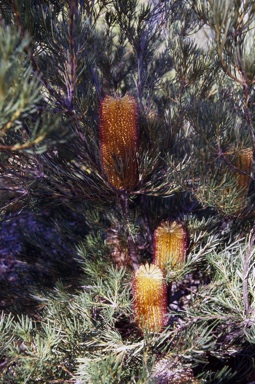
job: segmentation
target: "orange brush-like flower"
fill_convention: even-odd
[[[101,161],[103,170],[105,173],[109,182],[118,190],[130,190],[134,188],[138,181],[138,166],[137,162],[138,138],[137,105],[135,99],[127,94],[124,98],[114,98],[109,96],[105,97],[101,104],[100,124]]]
[[[154,256],[153,263],[157,265],[164,271],[167,264],[173,269],[179,269],[183,264],[185,260],[185,256],[187,245],[187,234],[186,230],[183,225],[175,221],[173,222],[164,222],[155,230],[154,235]]]
[[[238,173],[237,177],[236,175],[238,189],[239,188],[242,189],[244,193],[245,197],[247,196],[250,182],[250,177],[252,165],[253,157],[253,152],[252,148],[244,148],[239,151],[236,151],[235,154],[234,163],[238,170],[239,170],[245,173],[244,174]]]
[[[232,175],[232,185],[225,189],[227,190],[223,194],[223,198],[226,196],[231,195],[233,188],[236,192],[236,196],[233,200],[232,205],[232,214],[237,215],[243,212],[243,211],[247,205],[247,198],[249,190],[250,176],[252,168],[253,156],[253,148],[243,148],[239,149],[235,148],[231,148],[226,154],[228,155],[227,159],[231,162],[234,167]]]
[[[155,265],[146,264],[141,266],[134,272],[133,281],[134,312],[135,316],[135,320],[139,328],[144,332],[160,332],[166,323],[167,305],[167,295],[166,284],[164,280],[162,271]]]

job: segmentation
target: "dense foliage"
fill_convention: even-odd
[[[255,326],[254,177],[253,167],[255,108],[255,4],[253,0],[42,0],[0,0],[0,303],[2,311],[0,319],[0,378],[5,383],[110,383],[248,383],[254,381]],[[137,321],[134,311],[134,273],[140,265],[154,262],[156,228],[171,227],[174,222],[186,235],[180,260],[173,259],[164,265],[164,283],[167,287],[167,318],[162,329],[152,332],[141,329],[142,318]],[[104,142],[103,129],[114,139]],[[126,136],[129,141],[129,155],[124,151]],[[123,145],[120,155],[112,143]],[[164,238],[157,240],[165,250]],[[124,130],[125,141],[117,135]],[[124,100],[132,101],[128,107]]]

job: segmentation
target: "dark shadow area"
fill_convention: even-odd
[[[32,297],[36,292],[40,292],[40,290],[53,288],[57,281],[61,281],[68,289],[72,290],[76,288],[79,284],[82,273],[77,257],[76,247],[77,241],[82,240],[86,233],[86,229],[84,224],[84,220],[75,213],[68,212],[68,221],[65,221],[65,227],[61,223],[61,218],[54,212],[37,214],[23,209],[20,213],[14,214],[9,213],[4,216],[0,224],[0,310],[4,310],[8,312],[33,314],[35,307],[39,304]]]

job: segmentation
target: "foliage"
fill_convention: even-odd
[[[253,0],[176,0],[172,1],[92,0],[0,0],[0,187],[1,219],[0,238],[1,305],[4,310],[0,318],[0,378],[6,383],[217,383],[249,383],[254,377],[255,314],[254,233],[254,174],[251,155],[254,151],[255,9]],[[135,322],[131,284],[134,270],[141,264],[152,263],[154,251],[153,234],[163,222],[179,222],[188,232],[186,258],[180,267],[172,269],[171,262],[165,264],[164,276],[168,292],[167,326],[159,333],[142,333]],[[136,182],[127,188],[116,188],[105,172],[100,134],[100,112],[106,96],[119,100],[127,94],[137,108],[139,137],[131,151],[136,167]],[[107,150],[111,167],[119,170],[128,156],[112,156],[114,146]],[[123,164],[127,177],[130,165]],[[115,125],[115,140],[119,135]],[[130,122],[126,119],[125,133]]]

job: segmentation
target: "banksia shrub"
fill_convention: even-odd
[[[135,320],[138,327],[144,332],[160,332],[166,323],[167,305],[167,293],[165,280],[164,280],[162,271],[155,265],[146,263],[145,265],[141,265],[134,273],[133,280],[133,288],[134,308]]]
[[[138,167],[136,155],[138,147],[138,132],[137,111],[137,107],[135,99],[127,94],[124,98],[114,98],[109,96],[105,97],[101,104],[100,119],[100,134],[101,156],[101,161],[103,170],[106,175],[109,182],[118,190],[130,190],[134,188],[138,181]]]
[[[153,263],[160,267],[164,271],[167,265],[172,269],[179,269],[183,264],[185,260],[185,256],[187,245],[187,234],[186,230],[183,225],[175,221],[173,222],[165,222],[160,225],[154,232],[154,254]]]

